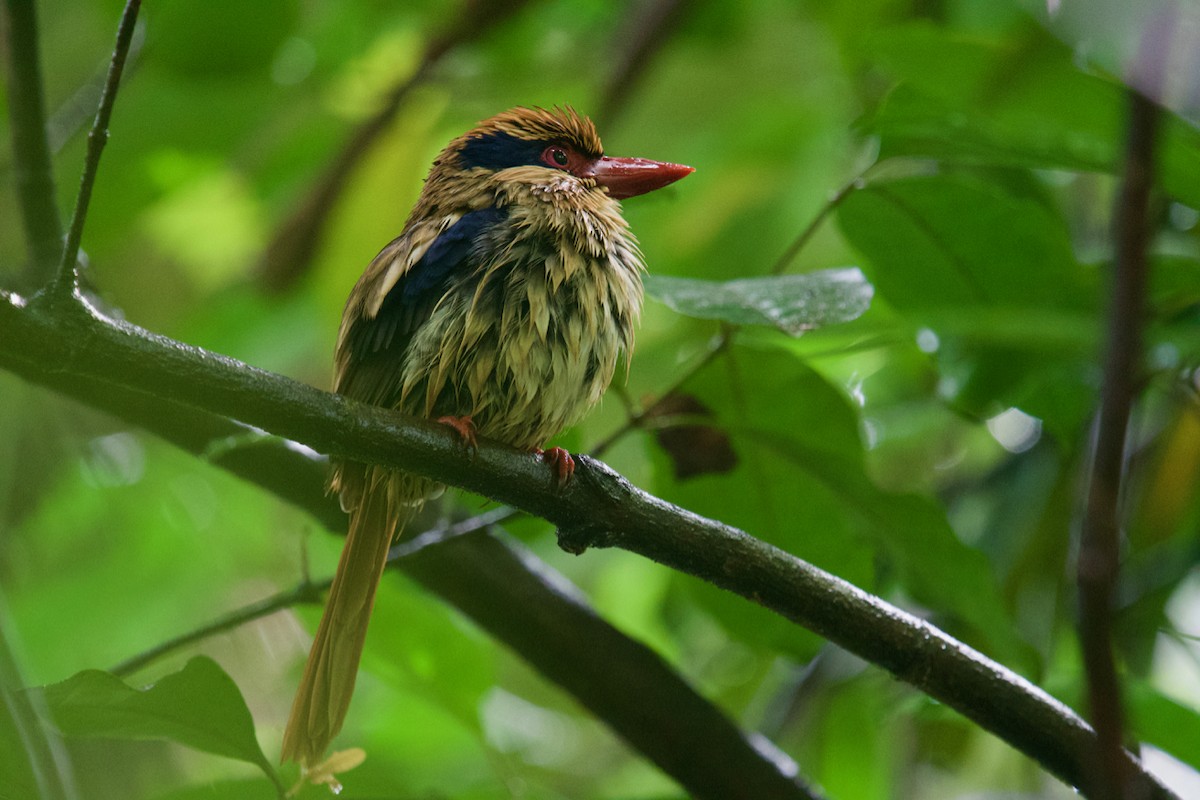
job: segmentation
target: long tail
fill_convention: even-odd
[[[408,508],[396,508],[386,485],[364,493],[358,506],[351,511],[348,534],[320,623],[295,697],[282,743],[282,760],[311,765],[320,761],[328,745],[341,729],[350,701],[377,588],[401,516],[407,517]]]

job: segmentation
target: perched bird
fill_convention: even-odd
[[[489,119],[450,143],[435,160],[418,201],[400,234],[371,261],[347,300],[336,346],[335,391],[355,399],[450,424],[471,445],[476,433],[533,451],[576,421],[603,395],[620,358],[629,358],[642,299],[642,258],[617,201],[668,185],[694,171],[691,167],[642,159],[606,157],[592,121],[570,109],[514,108]],[[442,488],[425,477],[346,461],[334,465],[329,485],[349,515],[349,533],[283,738],[283,758],[312,766],[344,723],[376,590],[391,543],[420,504]],[[542,455],[563,483],[575,467],[567,451],[554,447]]]

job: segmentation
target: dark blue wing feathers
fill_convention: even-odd
[[[473,211],[464,215],[433,242],[419,262],[405,275],[384,301],[385,308],[398,288],[402,288],[400,302],[407,303],[415,302],[428,292],[441,288],[448,277],[465,262],[482,235],[493,226],[505,219],[506,211],[492,207]]]
[[[448,289],[452,279],[464,269],[472,258],[485,258],[481,250],[489,240],[487,233],[507,218],[506,210],[492,207],[468,212],[435,239],[420,260],[402,276],[386,295],[374,319],[358,319],[351,333],[351,346],[361,359],[386,350],[394,354],[397,347],[404,348],[414,331],[428,319],[438,301]]]

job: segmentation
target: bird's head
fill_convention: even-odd
[[[523,184],[538,193],[601,193],[618,200],[646,193],[677,181],[694,171],[692,167],[640,158],[617,158],[605,156],[600,139],[592,122],[569,107],[549,109],[517,107],[482,122],[473,130],[453,141],[438,158],[430,177],[430,184],[478,184],[482,181]]]

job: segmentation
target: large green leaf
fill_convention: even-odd
[[[880,294],[915,327],[929,328],[937,337],[936,354],[943,375],[942,392],[966,412],[985,418],[1017,404],[1061,434],[1073,436],[1094,395],[1090,365],[1099,336],[1096,275],[1075,260],[1066,224],[1058,212],[1029,187],[986,179],[983,175],[941,174],[907,178],[874,184],[848,197],[838,211],[841,229],[865,257],[864,266]]]
[[[65,736],[129,739],[166,739],[202,751],[254,764],[273,777],[275,773],[258,744],[251,715],[239,690],[230,677],[211,658],[197,657],[190,660],[180,672],[168,675],[145,689],[133,688],[112,674],[97,670],[82,671],[62,682],[44,687],[44,697],[53,720]]]
[[[722,282],[648,275],[645,282],[647,293],[681,314],[707,319],[715,319],[738,325],[763,325],[775,327],[794,337],[821,326],[851,321],[862,315],[869,307],[873,290],[859,269],[850,267],[802,274],[740,279]]]
[[[1134,681],[1128,687],[1127,700],[1131,713],[1133,727],[1139,739],[1163,750],[1200,771],[1200,711],[1170,698],[1145,683]]]
[[[700,513],[715,515],[861,586],[874,591],[876,556],[891,564],[909,595],[942,615],[942,619],[969,624],[972,640],[1012,663],[1029,664],[1030,650],[1017,638],[985,556],[958,540],[939,504],[931,498],[883,491],[867,475],[857,415],[847,396],[794,356],[776,349],[754,350],[738,347],[732,351],[733,369],[709,369],[683,387],[716,413],[714,422],[729,433],[739,460],[737,469],[727,474],[680,481],[669,475],[663,458],[656,487],[666,497]],[[806,638],[791,634],[799,649],[788,647],[785,629],[770,624],[749,630],[730,627],[732,633],[800,655],[812,645]],[[722,622],[745,621],[753,612],[735,607],[709,587],[698,594]]]
[[[1072,51],[1032,24],[1015,36],[990,38],[918,24],[893,28],[872,38],[872,56],[899,82],[865,126],[880,137],[880,157],[919,156],[960,163],[1013,166],[1063,170],[1116,172],[1121,162],[1127,91],[1119,82],[1081,68]],[[1170,193],[1195,207],[1200,199],[1200,133],[1174,116],[1164,118],[1160,164],[1162,181]]]
[[[929,175],[873,184],[848,196],[838,211],[839,224],[853,245],[869,258],[869,274],[882,296],[901,310],[913,311],[970,306],[1008,307],[1017,312],[1024,307],[1078,307],[1083,283],[1063,219],[1038,198],[1012,192],[996,182],[965,175]]]

